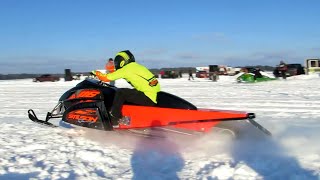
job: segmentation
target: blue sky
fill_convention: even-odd
[[[75,72],[83,72],[103,68],[106,61],[109,57],[113,57],[119,51],[128,49],[135,55],[137,62],[147,66],[148,68],[206,66],[210,64],[221,64],[233,66],[258,65],[270,65],[275,66],[281,59],[289,63],[303,63],[306,58],[320,57],[320,22],[319,18],[320,0],[267,0],[263,1],[253,0],[128,0],[0,0],[0,74],[15,73],[63,73],[65,68],[69,68]]]

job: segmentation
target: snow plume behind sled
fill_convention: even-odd
[[[200,132],[207,133],[216,130],[223,130],[237,136],[240,131],[234,124],[238,124],[238,121],[244,122],[248,125],[256,128],[267,135],[271,135],[271,133],[253,120],[255,117],[254,113],[250,113],[239,111],[234,111],[207,109],[199,109],[188,101],[168,93],[164,92],[159,92],[156,106],[152,107],[133,105],[135,104],[125,104],[122,108],[123,115],[130,118],[129,124],[121,124],[117,127],[112,126],[111,120],[109,112],[113,105],[113,99],[116,92],[117,88],[93,79],[88,79],[81,82],[74,87],[67,91],[60,97],[58,105],[50,112],[48,112],[45,120],[38,119],[32,108],[28,112],[29,118],[35,122],[54,127],[49,121],[52,118],[62,118],[62,121],[78,126],[86,127],[100,130],[113,131],[130,130],[128,132],[139,131],[139,129],[156,128],[171,132],[175,132],[179,134],[192,134]]]

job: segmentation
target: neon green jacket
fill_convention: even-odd
[[[124,79],[129,83],[137,90],[142,92],[154,102],[157,103],[157,94],[160,90],[160,85],[158,81],[154,75],[145,67],[135,62],[132,62],[128,64],[119,69],[112,73],[102,75],[110,81],[111,81],[123,78]],[[100,79],[103,80],[103,77]]]

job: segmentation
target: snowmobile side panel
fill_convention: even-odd
[[[197,123],[198,122],[192,123],[183,123],[175,125],[173,125],[173,127],[178,128],[192,130],[192,131],[207,132],[211,131],[212,127],[213,127],[220,123],[221,121],[219,120],[215,121],[214,119],[213,122],[209,122]]]
[[[183,109],[166,108],[152,107],[142,106],[128,105],[124,105],[122,109],[123,115],[130,117],[130,125],[120,125],[119,129],[137,128],[141,128],[159,126],[173,126],[181,128],[204,131],[208,131],[212,127],[221,121],[226,120],[239,120],[248,118],[248,113],[235,111],[208,110],[208,109],[193,110]]]
[[[64,113],[62,120],[68,123],[76,125],[95,129],[104,130],[112,130],[112,127],[110,123],[110,119],[105,109],[105,107],[103,101],[97,101],[95,102],[81,102],[74,105],[67,109]]]

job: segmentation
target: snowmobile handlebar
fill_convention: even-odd
[[[97,84],[105,87],[117,87],[112,85],[111,85],[105,82],[104,82],[97,78],[97,76],[96,76],[92,73],[89,74],[92,75],[86,78],[89,79],[90,81],[90,79],[95,81],[99,81],[98,82]]]

